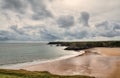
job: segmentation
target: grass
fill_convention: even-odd
[[[34,71],[34,72],[23,70],[10,70],[4,69],[0,69],[0,78],[96,78],[94,77],[84,76],[80,75],[70,76],[62,76],[50,74],[49,72],[43,71],[45,72],[40,72]]]
[[[4,74],[0,74],[0,78],[24,78],[22,77],[16,76]]]

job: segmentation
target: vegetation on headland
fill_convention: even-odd
[[[19,70],[12,70],[4,69],[0,69],[0,78],[94,78],[96,77],[83,76],[79,75],[73,76],[62,76],[50,74],[50,73],[45,71],[43,72],[34,71],[33,73],[33,71]]]
[[[90,41],[86,42],[50,42],[47,44],[53,45],[62,46],[66,46],[68,47],[64,49],[67,50],[79,50],[92,48],[97,47],[120,47],[120,41]]]

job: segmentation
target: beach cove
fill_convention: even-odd
[[[98,78],[119,78],[120,76],[120,48],[118,47],[97,47],[86,49],[76,51],[72,50],[66,51],[68,50],[63,50],[63,49],[67,47],[60,48],[62,47],[56,46],[61,49],[69,54],[67,54],[65,55],[60,57],[48,60],[38,60],[31,62],[20,63],[16,64],[6,65],[1,66],[1,68],[5,69],[20,70],[20,69],[30,71],[38,71],[42,72],[43,71],[47,71],[53,74],[64,76],[68,76],[81,75],[92,76]],[[48,45],[51,47],[57,47],[55,46],[54,46]],[[60,53],[61,51],[59,50],[59,51]]]

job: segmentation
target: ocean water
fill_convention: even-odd
[[[67,55],[71,55],[72,53],[68,51],[64,50],[64,47],[51,46],[46,44],[47,43],[0,43],[0,66],[12,64],[15,64],[28,62],[32,62],[36,60],[48,60],[57,58],[62,57]]]

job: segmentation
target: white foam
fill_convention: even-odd
[[[86,51],[82,50],[80,51],[80,55],[84,54],[85,52]]]

